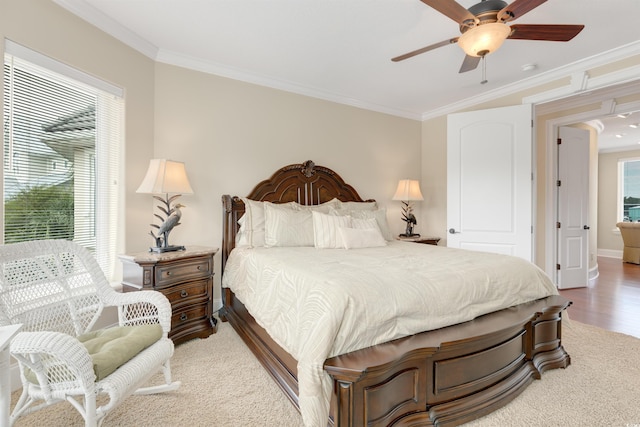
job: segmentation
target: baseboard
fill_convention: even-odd
[[[623,251],[621,250],[601,249],[598,249],[597,254],[599,256],[605,257],[612,258],[622,259]]]

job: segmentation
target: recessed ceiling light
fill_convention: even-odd
[[[617,117],[622,118],[627,118],[632,114],[630,113],[620,113],[622,114],[617,114]]]
[[[617,138],[621,138],[626,134],[620,133],[619,133],[614,136]]]
[[[638,123],[634,123],[636,124],[631,124],[628,126],[635,129],[640,127],[640,124]]]

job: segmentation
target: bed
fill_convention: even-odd
[[[478,272],[464,265],[475,265],[477,270],[497,261],[489,270],[500,271],[500,281],[511,281],[508,270],[524,269],[523,260],[512,259],[516,267],[505,265],[507,257],[404,242],[389,242],[385,246],[333,251],[308,247],[275,247],[264,249],[242,243],[240,224],[245,213],[254,209],[255,201],[271,202],[268,206],[294,202],[315,208],[337,203],[343,206],[376,205],[374,200],[365,200],[333,170],[307,162],[285,166],[257,185],[246,198],[223,196],[223,239],[222,244],[223,306],[219,313],[221,319],[230,323],[292,402],[300,409],[306,426],[361,426],[458,425],[483,416],[508,403],[546,370],[569,366],[570,358],[561,344],[562,312],[571,304],[541,279],[522,284],[511,300],[492,290],[485,297],[478,315],[468,314],[466,309],[447,310],[441,317],[460,311],[471,318],[462,322],[456,315],[439,323],[437,316],[425,321],[404,314],[412,309],[402,308],[402,313],[385,332],[372,333],[348,316],[367,316],[375,309],[389,307],[394,294],[379,290],[392,288],[373,288],[378,275],[373,264],[360,271],[360,279],[372,282],[372,291],[349,296],[370,303],[340,305],[341,299],[322,295],[321,311],[303,301],[289,301],[287,306],[301,306],[301,326],[310,323],[306,312],[323,311],[327,306],[338,310],[340,317],[325,324],[324,313],[304,335],[326,330],[338,343],[328,343],[325,359],[321,351],[311,355],[303,350],[310,346],[292,341],[283,330],[295,330],[298,326],[284,323],[278,303],[301,291],[296,279],[299,270],[314,270],[317,263],[328,263],[327,278],[336,264],[349,263],[354,256],[366,261],[370,253],[387,251],[407,269],[416,264],[431,262],[433,272],[422,273],[394,271],[403,283],[421,275],[428,281],[437,276],[450,283],[449,287],[457,286],[455,277],[471,280]],[[264,289],[251,289],[243,285],[250,280],[245,274],[249,265],[257,266],[261,276],[271,278]],[[310,385],[310,358],[319,356],[322,372],[319,384]],[[287,293],[272,297],[265,293],[267,287],[276,289],[286,282]],[[296,256],[317,261],[304,265],[288,265]],[[446,257],[453,261],[448,273],[438,270]],[[342,323],[351,325],[358,332],[345,333]],[[325,336],[313,335],[313,343],[326,341]],[[262,301],[270,314],[256,310]],[[495,310],[494,300],[502,300],[503,307]],[[270,317],[277,319],[275,327],[264,320]],[[358,343],[347,340],[350,335],[358,336]],[[324,253],[341,259],[324,260]],[[455,298],[464,292],[450,292]],[[480,271],[481,278],[492,272]],[[538,290],[528,296],[529,288]],[[536,274],[545,274],[532,266]],[[286,272],[293,267],[293,277]],[[361,340],[360,333],[369,338]]]

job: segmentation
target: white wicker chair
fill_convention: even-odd
[[[11,415],[11,425],[21,416],[64,400],[70,402],[83,416],[86,426],[100,425],[107,413],[133,393],[145,394],[176,390],[181,383],[172,381],[169,361],[174,349],[173,343],[168,337],[171,320],[171,307],[166,297],[159,292],[149,291],[118,293],[112,289],[94,258],[87,250],[72,242],[61,240],[29,242],[0,246],[0,325],[22,323],[24,329],[11,341],[10,352],[19,362],[23,391]],[[100,381],[96,381],[92,360],[86,348],[76,337],[92,329],[106,306],[117,306],[120,326],[160,323],[163,332],[161,338]],[[165,383],[155,387],[138,388],[160,369],[163,369]],[[107,395],[104,405],[97,406],[96,399],[100,395]]]

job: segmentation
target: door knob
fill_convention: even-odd
[[[457,231],[453,228],[451,228],[447,231],[451,234],[452,234],[461,233]]]
[[[584,225],[583,228],[584,230],[588,230],[591,228],[587,225]]]

